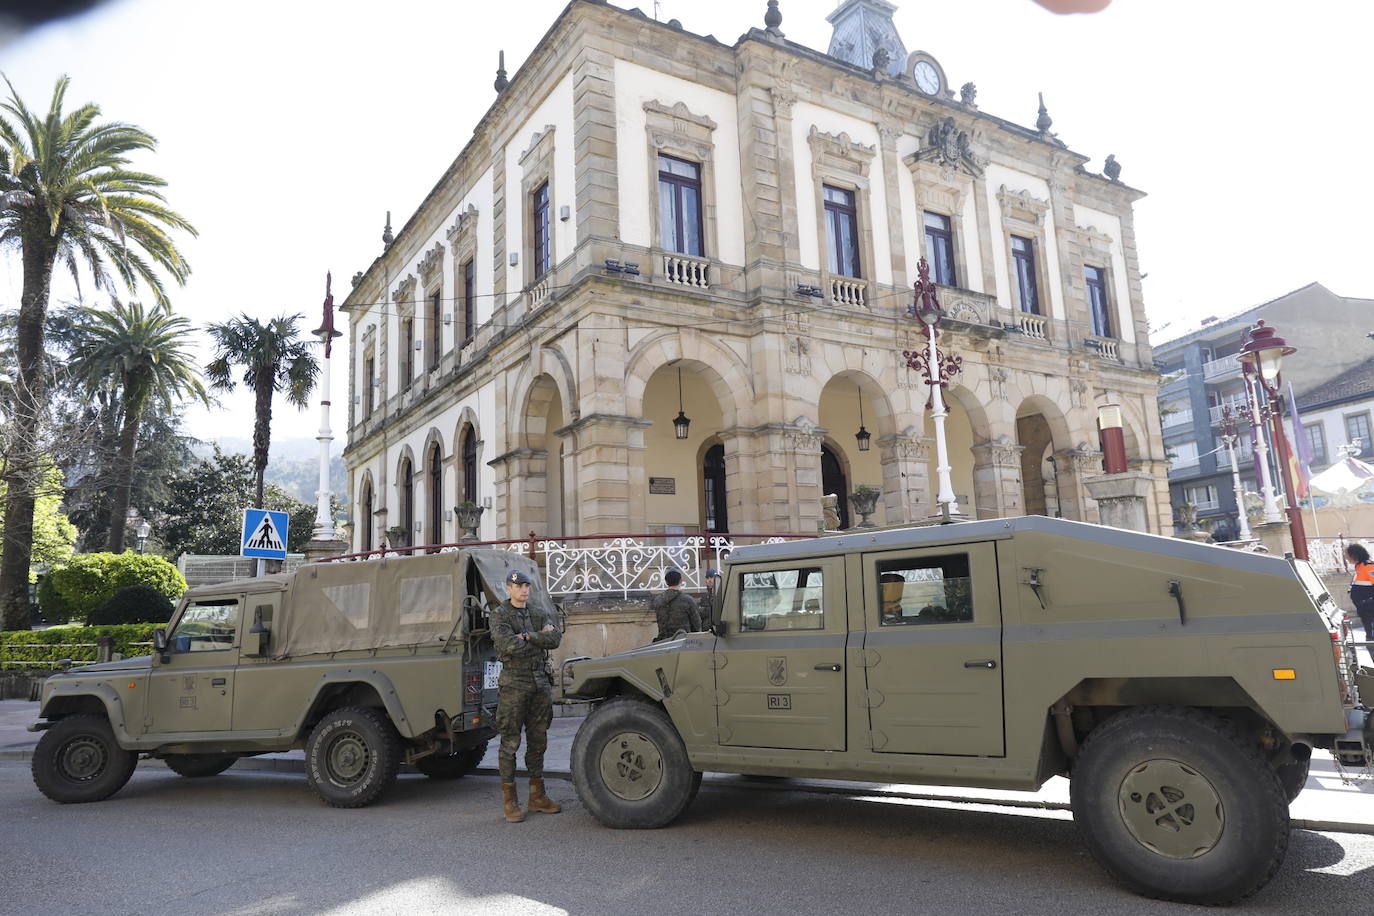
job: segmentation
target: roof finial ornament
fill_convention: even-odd
[[[1103,164],[1103,171],[1107,178],[1114,182],[1118,181],[1121,173],[1121,165],[1115,158],[1114,154],[1109,154]]]
[[[1040,133],[1048,133],[1053,122],[1047,111],[1043,98],[1043,92],[1038,93],[1039,99],[1039,104],[1038,115],[1035,126]]]
[[[384,244],[384,250],[389,248],[393,242],[394,238],[390,221],[390,211],[387,211],[386,218],[386,222],[382,236],[382,240]]]
[[[971,108],[977,109],[976,101],[977,91],[976,85],[971,80],[962,85],[960,91],[960,100],[962,104]]]
[[[498,51],[498,68],[496,77],[493,84],[495,91],[499,93],[504,91],[509,85],[504,64],[504,50]]]
[[[766,28],[766,32],[773,37],[780,38],[784,37],[784,33],[779,28],[782,21],[782,15],[779,9],[779,5],[778,0],[768,0],[764,21]]]

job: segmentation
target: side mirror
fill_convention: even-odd
[[[153,646],[157,653],[162,653],[166,652],[168,647],[167,634],[165,628],[156,628],[153,633]]]
[[[723,620],[718,620],[713,622],[711,629],[711,631],[715,636],[720,637],[727,635],[728,630],[726,622]]]

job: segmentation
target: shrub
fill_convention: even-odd
[[[144,623],[167,624],[175,608],[172,602],[164,593],[145,585],[135,585],[122,588],[88,616],[87,624],[93,626]]]
[[[121,589],[128,586],[141,585],[154,589],[171,601],[178,599],[187,589],[187,582],[174,565],[162,557],[126,552],[122,554],[100,553],[75,555],[69,564],[51,571],[44,582],[65,607],[57,610],[65,610],[64,619],[83,621]]]
[[[51,625],[60,625],[68,623],[71,619],[72,611],[70,606],[56,590],[51,575],[45,575],[39,579],[37,597],[42,617]]]
[[[79,626],[53,627],[43,630],[27,630],[0,632],[0,668],[9,669],[36,668],[51,669],[57,667],[52,663],[69,658],[78,663],[94,661],[97,657],[96,640],[102,636],[111,636],[113,640],[113,651],[127,657],[150,654],[151,647],[139,643],[150,643],[157,624],[134,624],[132,625],[88,627]]]

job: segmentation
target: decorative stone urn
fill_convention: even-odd
[[[397,525],[386,528],[387,538],[387,546],[392,549],[398,549],[410,546],[409,543],[408,532],[405,526]]]
[[[850,496],[853,510],[860,520],[852,527],[859,528],[868,528],[876,526],[870,521],[870,516],[874,514],[881,492],[880,488],[867,485],[859,485]]]
[[[462,540],[478,540],[477,531],[485,508],[470,501],[466,501],[454,507],[454,511],[459,527],[465,531]]]

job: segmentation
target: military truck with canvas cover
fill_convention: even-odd
[[[104,800],[127,782],[140,755],[159,758],[180,775],[197,778],[221,773],[240,757],[304,747],[308,782],[331,806],[356,807],[374,802],[392,782],[402,761],[437,779],[458,778],[478,765],[493,734],[498,665],[487,614],[504,596],[502,581],[509,569],[521,569],[537,582],[529,600],[553,609],[532,562],[516,554],[487,548],[428,555],[308,565],[290,574],[235,581],[193,589],[180,601],[167,630],[156,633],[153,655],[77,667],[46,679],[41,695],[42,736],[32,760],[33,779],[42,792],[60,803]]]
[[[1357,669],[1349,627],[1307,563],[1041,516],[875,532],[739,548],[728,558],[710,632],[692,634],[606,658],[565,661],[560,678],[565,697],[597,703],[575,737],[571,766],[579,798],[597,819],[616,828],[658,827],[673,821],[693,798],[703,771],[1035,791],[1053,775],[1070,776],[1073,816],[1094,856],[1117,880],[1145,895],[1214,905],[1243,898],[1263,886],[1280,866],[1288,843],[1288,804],[1304,785],[1313,748],[1329,749],[1344,767],[1368,765],[1372,735],[1366,700],[1374,696],[1374,671]]]

